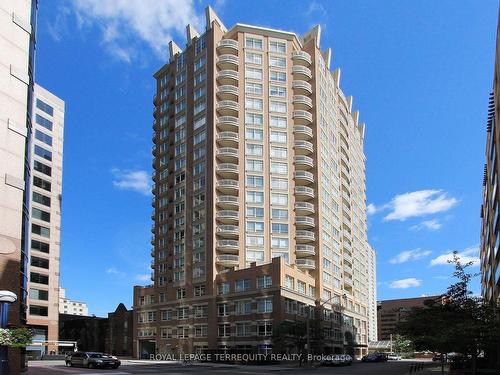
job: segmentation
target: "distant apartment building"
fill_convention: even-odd
[[[30,155],[30,163],[31,167],[30,232],[28,295],[27,323],[34,331],[36,340],[47,341],[48,346],[40,348],[28,348],[28,355],[31,350],[51,351],[56,349],[56,342],[58,338],[60,251],[63,152],[64,130],[64,101],[35,83],[33,107],[33,136]]]
[[[493,90],[490,95],[488,107],[486,151],[485,153],[486,161],[484,169],[482,205],[481,208],[481,233],[480,243],[481,277],[482,295],[485,299],[494,303],[500,303],[500,224],[497,222],[500,214],[500,195],[498,192],[498,184],[500,159],[498,153],[500,149],[500,129],[499,127],[500,113],[500,23],[497,28],[496,54],[493,83]]]
[[[18,326],[26,322],[26,305],[28,276],[29,230],[30,187],[31,175],[29,166],[32,129],[32,105],[33,99],[36,16],[38,3],[36,0],[2,0],[0,6],[0,155],[0,289],[14,292],[19,299],[10,307],[9,323]],[[15,373],[19,372],[22,361],[19,349],[10,349],[9,353],[11,370]]]
[[[377,308],[377,319],[378,339],[379,341],[390,340],[391,335],[397,335],[397,325],[404,320],[406,315],[414,308],[424,307],[426,301],[437,300],[441,296],[427,296],[425,297],[409,298],[379,301]]]
[[[87,316],[89,315],[88,310],[88,305],[84,302],[73,300],[66,297],[66,292],[64,288],[59,288],[59,313],[61,314],[74,315]]]
[[[378,322],[377,315],[377,298],[376,267],[376,252],[374,248],[370,247],[369,251],[368,264],[368,288],[369,304],[368,309],[369,321],[368,342],[374,342],[378,341],[378,333],[377,326]]]
[[[322,317],[323,329],[322,353],[349,352],[358,357],[366,353],[370,330],[375,326],[375,253],[367,242],[364,137],[365,125],[360,122],[351,97],[346,97],[340,87],[340,70],[330,71],[331,49],[321,50],[319,25],[301,37],[293,33],[238,23],[228,30],[210,7],[206,10],[206,32],[200,34],[191,25],[187,25],[187,45],[184,50],[170,42],[170,61],[156,73],[157,91],[154,100],[154,186],[151,264],[153,286],[134,288],[135,327],[134,354],[141,357],[150,353],[188,353],[212,351],[267,352],[273,350],[272,330],[283,322]]]
[[[106,352],[118,356],[133,356],[133,310],[128,310],[123,303],[120,303],[114,312],[108,313],[108,325],[106,345]]]

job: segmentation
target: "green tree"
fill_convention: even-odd
[[[401,335],[395,335],[393,338],[393,342],[392,347],[394,352],[401,355],[405,354],[406,355],[413,352],[413,343],[407,338]]]

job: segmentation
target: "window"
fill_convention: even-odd
[[[306,294],[306,283],[299,280],[297,280],[297,290],[299,293]]]
[[[218,316],[221,317],[228,316],[229,314],[229,306],[227,303],[223,303],[217,305]]]
[[[51,116],[53,116],[53,107],[39,99],[37,99],[36,102],[36,107],[46,113]]]
[[[40,172],[49,176],[51,176],[51,167],[44,164],[36,160],[34,162],[34,170]]]
[[[196,130],[202,127],[206,124],[206,116],[202,116],[194,121],[194,130]]]
[[[241,300],[239,301],[235,301],[235,311],[236,315],[244,315],[251,314],[252,308],[252,301],[250,300]]]
[[[269,66],[271,67],[286,68],[286,58],[283,57],[271,56],[269,58]]]
[[[176,298],[178,299],[182,299],[186,298],[186,290],[183,288],[179,288],[181,289],[177,289],[176,294]]]
[[[273,223],[272,226],[272,233],[275,234],[288,234],[288,224],[277,223]]]
[[[180,155],[185,153],[186,149],[186,144],[184,143],[182,143],[175,146],[175,152],[174,154],[176,157]]]
[[[180,338],[188,338],[189,336],[189,326],[178,326],[177,329],[177,337]]]
[[[259,336],[272,336],[272,322],[258,322],[257,327],[257,332]]]
[[[200,147],[196,149],[195,149],[193,153],[193,160],[197,160],[204,157],[206,153],[206,151],[205,147]]]
[[[203,82],[204,82],[206,76],[205,71],[198,72],[200,73],[195,74],[194,79],[194,84],[195,86]]]
[[[203,324],[201,325],[195,325],[195,331],[194,336],[197,337],[207,337],[208,335],[208,326],[207,324]]]
[[[167,75],[166,75],[162,77],[161,76],[160,83],[160,87],[164,86],[169,82],[169,78],[171,78]]]
[[[294,290],[294,278],[286,274],[285,283],[286,288]]]
[[[187,307],[182,307],[177,309],[177,318],[180,320],[188,319],[189,317],[189,308]]]
[[[31,242],[31,249],[34,250],[46,253],[49,253],[49,244],[35,240],[32,239]]]
[[[185,124],[186,122],[186,116],[184,113],[183,115],[177,116],[175,120],[175,128],[177,128]],[[177,131],[176,134],[177,136]]]
[[[205,35],[201,35],[196,41],[195,44],[195,55],[197,55],[201,53],[206,47],[206,40]]]
[[[48,316],[48,307],[44,306],[30,305],[29,308],[29,314],[31,315],[44,316]]]
[[[149,311],[147,314],[147,320],[148,322],[152,322],[156,321],[156,312],[154,311]]]
[[[206,139],[206,132],[204,131],[202,131],[194,135],[193,142],[194,145],[196,145],[202,142]]]
[[[259,262],[264,261],[264,251],[248,250],[246,252],[246,258],[245,258],[247,262]]]
[[[186,94],[186,87],[184,86],[180,86],[182,87],[177,88],[175,92],[175,100],[177,100],[185,96]]]
[[[288,203],[288,196],[285,194],[272,193],[271,196],[271,202],[272,204],[281,205],[287,205]]]
[[[251,98],[247,97],[245,103],[245,107],[246,109],[261,110],[263,109],[263,100],[261,99],[255,98]]]
[[[250,336],[252,335],[251,328],[252,328],[250,323],[236,323],[236,336],[245,337]]]
[[[265,298],[263,299],[258,299],[257,302],[257,312],[260,313],[269,313],[273,311],[273,302],[272,298]]]
[[[286,98],[286,89],[285,87],[272,85],[270,87],[270,96],[285,98]]]
[[[195,71],[199,69],[205,65],[206,63],[206,57],[204,56],[202,56],[194,62],[194,69]]]
[[[36,114],[35,119],[36,123],[42,126],[47,129],[47,130],[52,131],[53,127],[53,125],[52,121],[49,120],[42,116],[38,114]]]
[[[36,224],[32,224],[32,233],[35,234],[39,235],[43,237],[49,238],[50,236],[50,229]]]
[[[197,100],[204,96],[206,92],[206,87],[204,86],[202,87],[200,87],[194,90],[194,100]]]
[[[285,117],[271,116],[270,119],[270,126],[275,127],[282,128],[286,128],[287,126],[287,120]]]
[[[262,126],[263,124],[263,115],[261,114],[246,113],[245,118],[245,123],[249,125],[255,125]]]
[[[258,276],[256,280],[258,289],[263,288],[267,288],[271,286],[272,286],[272,277],[269,275],[265,275],[261,276]]]
[[[269,80],[271,81],[278,82],[286,82],[286,73],[284,72],[274,71],[270,71],[270,76]]]
[[[285,102],[273,101],[271,101],[270,104],[270,111],[274,112],[285,113],[286,113],[287,107]]]
[[[34,150],[36,155],[37,155],[47,160],[52,161],[52,155],[51,151],[49,151],[40,146],[36,145],[35,144]]]
[[[286,43],[284,42],[273,41],[269,41],[269,51],[271,52],[286,53]]]
[[[249,187],[253,187],[262,188],[263,186],[263,176],[261,176],[247,175],[246,180],[246,185]]]
[[[246,155],[258,156],[262,156],[263,154],[263,147],[262,145],[254,144],[246,144]]]
[[[33,192],[33,202],[34,202],[50,207],[51,203],[51,198],[43,195],[39,193],[35,192]]]
[[[287,174],[288,168],[287,170],[287,165],[286,163],[282,163],[272,162],[271,164],[270,171],[271,173],[282,174]]]
[[[30,288],[29,291],[29,298],[31,299],[48,301],[48,292],[49,291]]]
[[[49,281],[49,276],[47,275],[40,274],[35,272],[31,272],[30,275],[30,282],[48,285]]]
[[[271,188],[274,189],[281,189],[285,190],[288,189],[288,180],[283,178],[273,177],[271,179]]]
[[[185,54],[181,54],[179,55],[178,55],[176,63],[176,69],[179,70],[183,68],[185,66],[186,56]]]
[[[279,147],[271,147],[271,157],[278,158],[284,158],[286,159],[288,155],[287,152],[287,148]],[[286,137],[286,132],[285,135]]]
[[[197,297],[205,295],[205,286],[203,285],[196,285],[194,288],[194,295]]]
[[[186,73],[184,72],[181,73],[176,76],[176,85],[179,85],[183,83],[184,81],[185,83],[186,77]],[[179,63],[179,60],[178,61]]]
[[[236,280],[235,287],[235,291],[238,292],[242,292],[250,290],[250,280],[248,279],[242,279],[240,280]]]
[[[260,247],[264,245],[264,238],[260,236],[246,236],[246,244],[247,246]]]
[[[279,219],[284,220],[288,219],[288,210],[282,209],[272,209],[271,211],[272,215],[272,219]]]
[[[247,221],[246,225],[246,229],[248,232],[263,233],[264,231],[264,224],[263,222]]]
[[[264,198],[264,194],[263,192],[249,191],[246,194],[246,202],[249,203],[263,203]]]
[[[43,221],[50,222],[50,213],[36,208],[32,208],[32,218]]]
[[[245,78],[258,80],[262,80],[263,75],[262,73],[262,69],[250,67],[246,67],[245,74]],[[285,75],[285,79],[286,81],[286,77]]]
[[[245,41],[245,47],[260,50],[262,50],[263,42],[262,44],[262,39],[255,38],[251,37],[247,37]]]
[[[206,106],[206,101],[199,101],[201,102],[197,102],[194,106],[193,112],[195,116],[205,110]]]
[[[228,282],[218,283],[218,294],[221,295],[228,294],[230,291],[230,286]]]
[[[246,138],[246,139],[250,140],[261,141],[263,140],[263,132],[261,129],[257,129],[247,128],[245,132]]]
[[[218,336],[221,337],[229,337],[230,335],[230,325],[228,324],[219,324],[218,329]]]
[[[208,306],[206,305],[198,305],[194,306],[194,314],[195,318],[203,318],[208,316]]]
[[[31,266],[48,269],[49,267],[49,260],[45,258],[35,257],[37,256],[31,256],[30,261]]]
[[[259,65],[262,65],[262,55],[257,53],[247,52],[246,51],[245,58],[245,62]]]
[[[35,131],[35,138],[40,141],[50,146],[52,146],[52,138],[51,136],[44,133],[37,129]]]
[[[200,163],[195,164],[193,168],[193,176],[196,176],[204,172],[205,168],[205,164],[204,162],[200,162]]]
[[[263,171],[263,161],[259,160],[246,159],[246,168],[248,171],[261,172]]]
[[[247,207],[246,214],[247,217],[254,217],[263,218],[264,214],[264,209],[261,207]],[[248,198],[247,201],[248,203]],[[262,198],[263,200],[263,197]]]
[[[262,95],[263,91],[263,87],[262,84],[258,83],[251,82],[247,82],[245,88],[245,92],[248,93],[258,95]]]

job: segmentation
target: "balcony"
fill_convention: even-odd
[[[299,79],[302,79],[309,80],[312,78],[312,74],[311,70],[307,67],[299,65],[294,65],[292,68],[292,74]]]
[[[295,171],[294,174],[296,185],[303,185],[311,183],[315,182],[314,181],[314,176],[312,173],[305,171]]]
[[[218,225],[216,231],[217,235],[221,236],[222,237],[238,237],[239,233],[239,226],[235,225]]]
[[[238,116],[238,110],[239,110],[238,106],[238,102],[233,100],[223,100],[218,102],[216,107],[219,114],[223,115],[230,115],[228,116],[234,115]]]
[[[294,95],[292,99],[293,104],[296,109],[309,110],[313,107],[313,104],[312,99],[304,95]]]
[[[292,116],[294,120],[294,123],[298,125],[307,125],[313,122],[313,115],[309,112],[302,110],[294,110]]]
[[[155,266],[155,262],[153,259],[150,264],[150,268],[154,270]]]
[[[239,257],[238,255],[228,254],[222,254],[217,256],[216,260],[218,265],[224,266],[227,267],[234,267],[239,265]]]
[[[156,280],[154,278],[154,272],[151,272],[150,276],[150,280],[152,281]]]
[[[313,153],[314,149],[313,145],[311,142],[302,140],[295,140],[294,143],[295,153],[299,155],[306,155],[312,153]]]
[[[222,70],[217,73],[217,81],[224,85],[229,84],[233,84],[238,82],[239,78],[238,72],[233,70]]]
[[[224,160],[237,161],[238,159],[238,150],[237,148],[229,147],[224,147],[217,149],[216,153],[218,158]]]
[[[238,180],[228,179],[224,179],[217,181],[216,188],[223,192],[229,192],[229,193],[240,190],[239,189],[239,184]]]
[[[224,132],[219,132],[217,135],[217,140],[221,145],[228,146],[232,146],[236,145],[237,146],[239,139],[239,137],[237,132],[227,131],[222,131]]]
[[[216,217],[219,221],[224,222],[238,222],[239,214],[239,212],[235,210],[222,210],[217,212]]]
[[[238,128],[238,117],[232,116],[221,116],[217,118],[217,127],[221,130],[223,131],[228,130],[233,130]]]
[[[216,249],[222,252],[238,252],[239,250],[239,241],[235,240],[220,240],[216,241]]]
[[[239,168],[237,164],[231,163],[222,163],[217,165],[216,170],[219,175],[226,177],[237,177],[239,170]]]
[[[299,242],[308,242],[315,241],[315,236],[314,232],[307,230],[297,230],[296,233],[296,241]]]
[[[221,39],[217,44],[217,52],[223,54],[230,53],[234,54],[238,54],[239,47],[238,46],[238,41],[231,39]]]
[[[315,227],[315,221],[313,217],[303,216],[296,216],[295,221],[297,228],[311,228]]]
[[[297,267],[301,269],[312,270],[316,268],[315,265],[315,260],[309,259],[296,259],[296,263]]]
[[[310,127],[302,125],[294,125],[293,128],[295,139],[300,140],[309,140],[313,138],[313,131]]]
[[[299,257],[304,257],[315,256],[315,247],[311,245],[302,244],[298,244],[297,246],[296,244],[296,256]]]
[[[295,210],[298,215],[308,214],[312,214],[316,211],[315,210],[314,204],[306,202],[295,202]]]
[[[310,54],[304,51],[293,51],[292,54],[292,59],[295,63],[300,64],[307,66],[311,65],[312,61]]]
[[[238,87],[234,85],[222,85],[217,88],[217,96],[222,100],[237,100],[239,93]]]
[[[309,83],[305,81],[301,80],[294,80],[292,84],[292,87],[294,91],[297,95],[308,95],[312,94],[312,85]]]
[[[296,186],[295,189],[295,194],[297,198],[307,199],[310,198],[314,198],[315,196],[314,189],[309,187],[303,186]]]
[[[238,56],[230,54],[222,54],[224,55],[220,55],[217,59],[217,66],[221,69],[223,70],[228,69],[233,69],[237,70],[238,68],[239,63]]]
[[[219,207],[223,208],[238,207],[239,205],[239,200],[237,196],[227,195],[221,195],[216,198],[216,202]]]
[[[296,169],[308,169],[313,167],[314,165],[314,163],[313,159],[307,156],[303,156],[299,155],[300,156],[294,156],[294,162]]]

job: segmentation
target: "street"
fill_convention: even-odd
[[[63,361],[35,361],[29,363],[28,375],[84,374],[89,375],[119,374],[123,375],[134,374],[197,374],[204,372],[212,374],[266,374],[274,373],[287,374],[308,373],[320,375],[324,374],[347,375],[400,375],[409,374],[410,366],[416,362],[402,361],[382,363],[355,363],[351,366],[343,367],[317,367],[309,369],[292,365],[249,366],[209,363],[185,365],[175,362],[163,362],[128,360],[123,360],[120,368],[115,370],[103,369],[70,368],[65,366]],[[425,370],[414,373],[419,375],[436,374],[440,373],[437,365],[425,361]]]

